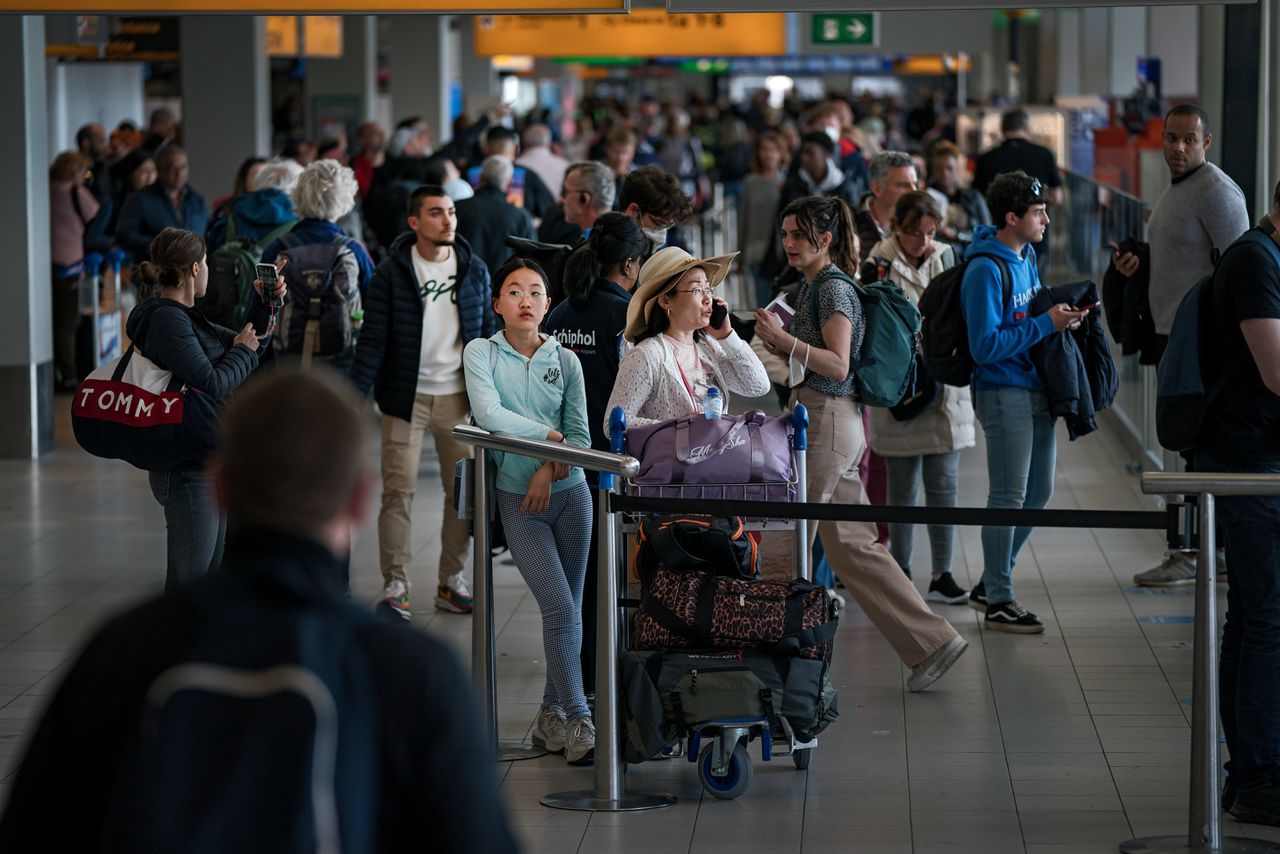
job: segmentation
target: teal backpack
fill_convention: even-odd
[[[921,315],[918,309],[898,286],[888,282],[878,282],[863,286],[839,270],[815,280],[810,300],[814,330],[820,330],[817,293],[823,282],[838,279],[849,283],[857,294],[864,313],[865,335],[860,352],[851,355],[851,366],[857,385],[859,401],[867,405],[881,407],[894,407],[913,393],[916,379],[916,354],[921,324]]]

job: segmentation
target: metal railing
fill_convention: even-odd
[[[1280,495],[1280,475],[1247,473],[1171,473],[1154,472],[1142,474],[1142,492],[1157,495],[1198,495],[1198,530],[1199,534],[1193,643],[1194,651],[1192,713],[1191,771],[1187,835],[1136,838],[1120,844],[1122,854],[1154,852],[1280,852],[1280,843],[1236,837],[1223,837],[1218,772],[1220,764],[1219,737],[1219,704],[1215,566],[1216,538],[1216,496]]]
[[[559,443],[494,434],[472,425],[454,427],[453,438],[477,448],[472,468],[475,594],[473,615],[472,672],[485,729],[500,759],[523,759],[546,754],[534,748],[517,744],[504,745],[498,741],[492,567],[488,523],[491,519],[487,449],[585,468],[601,473],[596,497],[597,563],[597,629],[594,782],[592,790],[552,793],[541,800],[544,805],[558,808],[603,811],[630,811],[668,806],[676,802],[674,794],[626,792],[623,775],[619,664],[621,624],[619,594],[624,568],[615,558],[619,544],[618,518],[610,512],[610,495],[616,491],[615,476],[635,477],[640,463],[633,457],[567,446]]]

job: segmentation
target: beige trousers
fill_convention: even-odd
[[[383,487],[378,525],[380,566],[384,582],[400,581],[410,588],[408,569],[411,558],[411,511],[416,488],[424,434],[431,431],[440,464],[440,476],[445,498],[442,513],[441,551],[438,571],[440,584],[462,572],[469,547],[470,523],[458,518],[453,506],[455,463],[470,455],[470,448],[452,438],[452,428],[467,421],[469,402],[465,393],[438,396],[416,395],[411,422],[385,414],[382,419],[381,464]]]
[[[821,533],[825,553],[832,568],[854,599],[908,667],[918,664],[958,634],[946,619],[933,613],[885,547],[877,542],[876,526],[871,522],[823,521],[809,526],[810,546],[816,534]],[[807,406],[810,420],[807,457],[808,499],[809,503],[870,504],[857,469],[866,448],[865,434],[857,403],[851,397],[835,398],[801,387],[792,397]]]

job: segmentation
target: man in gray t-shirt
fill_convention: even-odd
[[[1164,121],[1163,152],[1173,182],[1153,208],[1148,227],[1150,253],[1149,300],[1156,333],[1163,341],[1168,337],[1179,304],[1194,284],[1213,271],[1218,255],[1250,227],[1243,193],[1232,179],[1205,158],[1213,140],[1206,111],[1195,105],[1179,105],[1170,110]],[[1195,584],[1194,553],[1169,552],[1160,565],[1135,576],[1134,581],[1141,586],[1171,587]],[[1111,261],[1122,275],[1133,277],[1141,264],[1136,254],[1116,252]]]

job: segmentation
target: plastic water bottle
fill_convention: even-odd
[[[724,401],[717,387],[710,387],[706,395],[703,400],[703,411],[704,417],[708,420],[719,420],[722,414]]]

